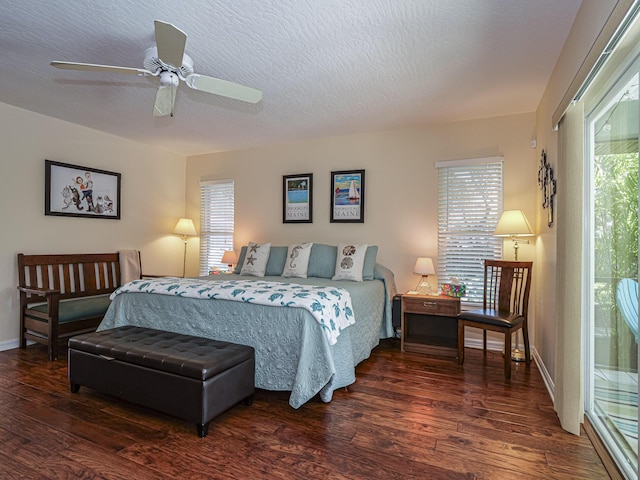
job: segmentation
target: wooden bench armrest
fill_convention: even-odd
[[[56,294],[61,294],[60,290],[51,289],[47,289],[34,287],[27,287],[17,286],[19,291],[24,293],[28,293],[40,296],[50,296]]]

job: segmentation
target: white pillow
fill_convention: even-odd
[[[365,256],[367,251],[368,245],[338,244],[335,274],[332,279],[335,280],[342,280],[363,281],[363,269]]]
[[[259,244],[249,242],[244,261],[240,274],[253,276],[264,277],[267,263],[269,258],[271,243]]]
[[[304,243],[300,244],[296,244],[288,246],[288,250],[284,268],[282,275],[284,277],[290,277],[307,278],[307,273],[311,251],[312,243]]]

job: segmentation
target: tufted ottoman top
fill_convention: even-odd
[[[125,326],[117,328],[79,335],[69,339],[69,348],[125,362],[201,380],[205,380],[242,362],[254,357],[254,348],[249,346],[134,326]]]

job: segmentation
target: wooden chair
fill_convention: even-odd
[[[487,331],[495,331],[504,334],[504,373],[507,380],[511,375],[511,335],[519,329],[523,329],[526,365],[530,365],[530,350],[528,330],[528,306],[532,272],[532,262],[503,261],[485,260],[483,309],[462,311],[458,318],[458,364],[464,364],[464,331],[466,326],[483,329],[483,347],[486,354],[487,346]]]

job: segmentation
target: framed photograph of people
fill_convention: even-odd
[[[121,174],[97,169],[45,160],[45,215],[113,219],[120,219],[121,213]]]
[[[331,210],[330,223],[364,223],[365,188],[365,170],[352,170],[350,171],[335,171],[331,172]]]
[[[283,223],[312,223],[313,217],[313,174],[307,173],[308,174],[290,175],[283,175]]]

